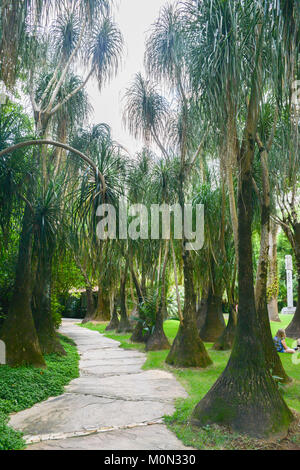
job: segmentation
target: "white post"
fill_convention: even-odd
[[[281,313],[286,314],[294,314],[296,309],[293,304],[293,273],[292,256],[290,255],[286,255],[285,258],[286,277],[287,289],[287,307],[283,308],[281,312]]]
[[[0,340],[0,365],[5,365],[6,363],[6,347],[4,342]]]

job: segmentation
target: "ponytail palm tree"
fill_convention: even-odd
[[[186,74],[185,47],[186,38],[183,34],[179,16],[179,10],[174,6],[167,6],[162,9],[159,17],[152,27],[152,31],[147,42],[145,62],[149,74],[174,87],[177,95],[180,121],[179,129],[180,129],[178,150],[180,157],[180,168],[178,186],[178,201],[183,209],[185,202],[185,188],[188,178],[188,169],[190,161],[189,133],[190,118],[189,107],[189,85]],[[182,245],[182,253],[184,276],[185,300],[183,312],[183,320],[166,361],[167,363],[181,367],[206,367],[211,361],[198,334],[196,324],[196,298],[194,288],[191,254],[185,247],[186,241],[184,238]]]
[[[232,352],[226,368],[212,388],[196,407],[193,414],[193,422],[198,425],[213,423],[225,424],[238,431],[260,437],[274,433],[285,434],[293,416],[284,401],[272,377],[272,371],[267,368],[266,358],[258,326],[259,322],[255,305],[252,254],[251,228],[252,222],[252,179],[256,132],[258,124],[263,84],[269,77],[270,52],[276,53],[272,39],[272,14],[275,3],[265,0],[235,2],[228,0],[224,2],[204,0],[198,10],[195,2],[187,2],[187,9],[194,12],[190,32],[195,42],[191,42],[190,56],[192,65],[200,59],[199,54],[203,49],[201,69],[191,67],[193,76],[202,75],[201,88],[208,91],[207,100],[211,113],[216,109],[226,115],[226,85],[212,77],[217,66],[221,65],[220,56],[228,50],[227,61],[228,66],[224,77],[237,98],[239,89],[246,97],[246,108],[243,108],[244,101],[235,101],[237,108],[233,114],[235,127],[241,126],[243,130],[241,143],[235,140],[236,155],[239,171],[238,198],[238,271],[239,303],[237,329]],[[230,21],[229,28],[224,30],[228,17]],[[222,89],[215,88],[221,83]],[[239,120],[238,110],[242,113]],[[213,118],[212,123],[219,121]]]
[[[36,201],[33,207],[34,213],[33,217],[34,251],[33,253],[37,260],[37,267],[35,275],[35,281],[32,299],[32,312],[42,353],[47,354],[53,353],[66,354],[60,343],[56,333],[51,308],[52,270],[52,262],[59,235],[59,231],[63,229],[63,220],[61,208],[61,200],[63,189],[60,181],[51,180],[46,188],[43,185],[40,190],[41,192]]]
[[[147,145],[154,141],[164,156],[168,156],[164,147],[161,141],[161,136],[163,135],[169,113],[169,106],[167,100],[158,93],[155,84],[148,80],[143,78],[141,74],[137,73],[131,86],[127,89],[124,97],[126,101],[124,111],[124,121],[130,133],[136,138],[142,138]]]
[[[96,77],[100,87],[117,72],[122,48],[122,40],[121,33],[108,15],[102,8],[109,4],[104,0],[89,1],[79,0],[75,3],[69,2],[64,4],[66,11],[62,16],[57,9],[58,3],[53,1],[53,11],[51,17],[56,23],[57,28],[53,27],[53,41],[49,45],[48,37],[42,41],[41,30],[46,34],[45,26],[50,23],[45,19],[41,28],[33,28],[28,32],[29,42],[22,38],[28,47],[28,55],[26,64],[28,68],[28,77],[27,89],[30,96],[33,109],[36,129],[36,134],[40,140],[22,142],[21,147],[29,145],[53,145],[67,150],[71,149],[68,145],[61,142],[57,143],[49,138],[43,139],[50,131],[54,116],[77,95],[81,92],[92,75]],[[6,323],[7,339],[15,336],[15,329],[19,328],[17,319],[22,313],[25,302],[28,313],[27,320],[30,315],[30,289],[26,289],[26,298],[20,289],[15,289],[16,295],[14,299],[15,313]],[[27,270],[25,276],[21,272],[16,282],[21,283],[21,277],[27,277],[30,284],[31,250],[32,236],[29,236],[28,228],[31,224],[31,210],[26,206],[23,219],[24,229],[21,234],[20,247],[28,253],[28,263],[23,265]],[[89,68],[88,75],[76,86],[66,95],[59,97],[67,76],[72,70],[79,58],[84,59],[85,63]],[[41,64],[51,66],[53,71],[41,95],[37,96],[35,85],[41,69]],[[105,193],[105,183],[100,171],[92,160],[80,151],[72,148],[72,152],[80,155],[93,169],[96,184],[99,184],[100,192]],[[43,180],[48,181],[48,174],[46,161],[48,156],[45,149],[42,153]],[[10,357],[11,362],[17,364],[21,361],[22,351],[27,348],[20,346],[18,355],[14,350]],[[34,198],[37,188],[35,181],[32,182],[30,199]],[[63,49],[57,49],[55,39],[60,42],[64,36]],[[79,25],[78,18],[82,18],[79,32],[75,31]],[[32,320],[28,322],[28,330],[32,329]],[[26,248],[22,247],[24,235]],[[1,156],[11,150],[5,149]],[[25,16],[22,25],[25,31]],[[20,255],[20,269],[22,272],[21,255]],[[36,153],[35,165],[39,160]],[[42,55],[40,44],[44,47]],[[30,48],[30,43],[34,43],[34,47]],[[13,147],[12,151],[20,147]],[[25,334],[22,340],[26,341]],[[33,362],[38,362],[33,357]]]
[[[33,364],[39,367],[44,367],[45,363],[41,351],[32,316],[30,303],[31,295],[31,263],[32,241],[32,221],[33,209],[29,201],[32,200],[32,180],[37,177],[34,169],[29,163],[32,157],[23,150],[19,150],[14,155],[4,155],[0,160],[1,171],[0,186],[1,209],[0,214],[1,224],[9,227],[10,223],[11,212],[16,202],[16,198],[19,194],[25,202],[25,207],[22,219],[19,243],[19,251],[15,271],[15,280],[12,297],[10,302],[8,314],[1,331],[1,339],[6,343],[7,362],[11,365]],[[1,151],[15,143],[15,140],[22,140],[24,130],[31,131],[30,125],[20,118],[20,110],[15,109],[15,104],[7,107],[1,106],[0,110],[1,116],[0,124],[1,142]],[[16,330],[12,327],[17,324]]]
[[[114,241],[102,240],[97,238],[97,210],[100,204],[110,204],[115,208],[116,212],[119,205],[119,199],[123,195],[125,183],[126,171],[124,151],[116,142],[112,141],[108,127],[104,124],[95,126],[90,129],[80,131],[78,135],[74,137],[74,144],[89,154],[105,178],[105,191],[103,191],[102,182],[93,171],[87,170],[83,175],[81,185],[77,195],[76,210],[76,220],[84,234],[88,236],[93,244],[95,255],[98,260],[98,303],[93,315],[93,319],[101,319],[106,320],[110,318],[109,299],[103,285],[106,264],[105,257],[108,256],[108,245]]]

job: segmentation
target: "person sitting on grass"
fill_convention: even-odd
[[[288,347],[286,344],[285,337],[286,339],[286,334],[284,329],[279,329],[277,332],[275,337],[273,338],[276,350],[281,353],[289,353],[293,354],[294,353],[298,350],[299,344],[299,340],[297,340],[297,348],[293,349]]]

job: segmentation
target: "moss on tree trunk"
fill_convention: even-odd
[[[105,329],[105,331],[117,330],[119,325],[119,318],[117,312],[117,303],[115,298],[114,303],[114,305],[112,314],[110,322]]]
[[[272,321],[281,322],[278,312],[278,304],[277,300],[278,296],[278,288],[277,255],[277,237],[278,225],[270,219],[269,245],[269,265],[267,285],[268,293],[268,306],[267,304],[269,318],[271,322]]]
[[[288,337],[296,339],[300,338],[300,263],[299,261],[298,280],[298,284],[297,288],[298,300],[296,309],[295,313],[291,322],[286,329],[286,333]]]
[[[183,251],[184,282],[185,294],[185,299],[183,313],[183,319],[169,353],[166,359],[166,363],[178,367],[206,367],[212,363],[212,362],[198,333],[196,321],[196,302],[193,281],[192,263],[190,257],[190,253],[187,251]]]
[[[97,304],[96,309],[95,309],[91,319],[93,321],[109,321],[111,316],[110,309],[110,302],[108,294],[100,283],[99,282],[98,297]]]
[[[227,366],[214,385],[195,408],[192,417],[192,422],[199,426],[215,423],[228,426],[235,431],[257,437],[278,436],[285,436],[293,416],[283,399],[266,365],[265,355],[261,343],[261,337],[258,333],[258,319],[255,304],[253,282],[251,227],[252,219],[252,179],[251,166],[246,166],[241,173],[238,202],[239,238],[239,309],[236,336],[230,358]]]
[[[211,287],[208,294],[207,305],[207,312],[204,324],[200,331],[200,336],[203,341],[209,342],[213,342],[217,340],[223,332],[225,328],[225,323],[222,312],[222,298],[213,294]]]
[[[117,332],[132,332],[133,329],[129,321],[127,313],[126,300],[126,285],[129,263],[129,259],[127,258],[123,274],[122,274],[120,282],[120,320]]]
[[[10,305],[8,316],[3,325],[1,339],[5,342],[7,363],[12,366],[32,365],[36,367],[45,367],[45,362],[42,355],[32,315],[31,306],[31,259],[32,245],[31,222],[31,214],[29,209],[26,204],[22,222],[22,231],[20,236],[18,260],[17,260],[15,281],[12,299]]]
[[[167,263],[168,259],[169,243],[166,241],[165,248],[165,253],[163,266],[161,278],[161,294],[158,307],[156,314],[154,330],[150,335],[147,341],[146,346],[146,351],[157,350],[164,350],[170,348],[170,344],[164,332],[163,326],[164,320],[164,313],[166,301],[165,300],[165,279]]]
[[[92,286],[88,285],[86,287],[86,291],[87,307],[86,314],[84,318],[81,323],[84,324],[92,320],[95,309],[95,305],[93,291]]]
[[[130,338],[130,341],[138,343],[144,343],[147,341],[148,337],[148,335],[143,333],[145,332],[144,331],[142,323],[139,321],[138,321],[135,326],[133,330],[133,332]]]
[[[65,355],[66,353],[60,342],[56,332],[51,310],[51,265],[52,257],[50,253],[47,255],[40,253],[40,257],[37,268],[35,284],[33,295],[32,307],[33,317],[41,349],[43,354],[48,354],[55,353]]]
[[[285,372],[278,354],[274,346],[269,319],[267,307],[267,282],[269,259],[268,261],[269,247],[270,221],[270,190],[268,164],[268,155],[257,135],[260,151],[261,159],[261,167],[263,187],[263,195],[261,207],[261,230],[260,253],[258,263],[255,287],[255,303],[258,320],[258,335],[261,339],[261,343],[263,348],[267,369],[271,371],[272,375],[280,377],[285,383],[292,381]]]
[[[197,308],[196,313],[196,321],[198,332],[200,333],[201,330],[205,323],[207,312],[207,297],[203,298],[202,298]]]
[[[297,290],[298,298],[296,310],[292,322],[288,326],[286,330],[287,336],[295,339],[300,338],[300,223],[296,223],[293,228],[294,228],[294,249],[296,261],[297,275]]]
[[[217,340],[213,346],[212,349],[217,350],[223,350],[221,351],[229,350],[232,348],[236,332],[237,316],[234,306],[230,306],[229,317],[227,325],[220,337]]]

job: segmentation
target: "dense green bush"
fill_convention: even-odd
[[[45,400],[51,396],[57,396],[63,393],[64,386],[79,375],[78,363],[79,357],[75,345],[70,339],[61,336],[61,341],[67,353],[66,357],[53,354],[45,356],[47,367],[46,369],[38,369],[31,367],[12,368],[8,366],[0,366],[0,450],[17,450],[23,448],[25,444],[20,433],[15,431],[7,426],[7,422],[9,413],[16,412],[31,407],[36,403]]]

